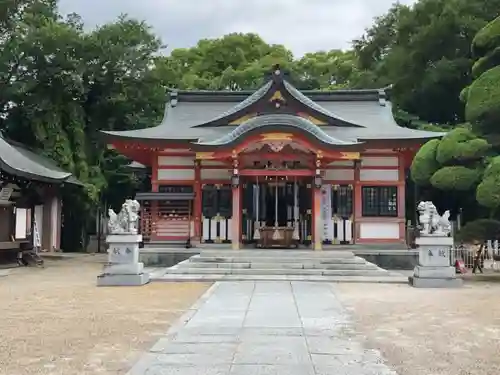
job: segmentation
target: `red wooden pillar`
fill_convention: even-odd
[[[318,188],[314,183],[313,185],[313,238],[314,244],[313,249],[317,251],[322,250],[322,219],[321,210],[322,198],[321,187]]]
[[[202,233],[202,197],[201,174],[201,170],[200,161],[196,159],[195,164],[195,180],[194,191],[195,195],[194,200],[194,235],[197,240],[201,241]]]
[[[362,216],[362,186],[360,180],[360,161],[356,160],[354,164],[355,169],[354,170],[354,195],[353,206],[354,216],[353,214],[354,220],[354,225],[353,242],[356,243],[360,238],[360,222],[359,220]]]

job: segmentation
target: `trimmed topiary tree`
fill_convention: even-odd
[[[481,205],[490,209],[490,216],[493,217],[500,206],[500,155],[491,160],[491,162],[486,169],[482,181],[478,186],[476,192],[476,199]]]
[[[419,150],[413,161],[411,168],[411,175],[413,180],[417,185],[424,186],[432,186],[438,189],[446,191],[464,191],[473,190],[481,179],[483,168],[483,159],[490,150],[490,146],[487,141],[474,135],[470,129],[465,125],[451,131],[440,140],[435,139],[428,142]]]
[[[459,242],[468,243],[483,243],[489,240],[500,240],[500,221],[496,220],[488,219],[478,219],[468,223],[464,226],[456,233],[455,237]]]
[[[486,56],[492,52],[496,47],[500,46],[500,16],[489,23],[477,33],[473,40],[472,45],[472,51],[475,57],[482,57]]]
[[[468,191],[474,189],[477,184],[481,179],[482,173],[481,169],[468,168],[464,166],[448,166],[440,169],[431,177],[430,181],[433,187],[441,190],[452,191]]]
[[[473,161],[481,159],[487,152],[490,148],[490,146],[486,140],[477,137],[468,128],[457,128],[450,132],[442,139],[437,148],[436,153],[436,161],[443,166],[452,163],[457,163]]]
[[[436,154],[440,141],[441,140],[435,139],[428,142],[422,146],[415,156],[412,163],[411,168],[411,176],[414,182],[418,185],[425,186],[430,184],[430,180],[433,174],[439,169],[439,165],[436,160]]]
[[[497,66],[484,73],[469,86],[466,97],[466,114],[467,120],[473,124],[476,131],[485,134],[497,133],[500,122],[500,66]]]

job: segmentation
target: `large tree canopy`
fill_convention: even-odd
[[[393,97],[395,104],[403,110],[410,113],[427,122],[457,124],[465,120],[463,105],[459,99],[459,93],[472,80],[471,69],[474,62],[470,49],[472,41],[477,32],[494,18],[500,8],[500,0],[485,1],[481,0],[420,0],[412,7],[397,4],[386,14],[376,20],[373,26],[369,28],[364,36],[354,42],[354,46],[360,57],[361,67],[374,73],[378,83],[384,85],[390,83],[394,84]]]

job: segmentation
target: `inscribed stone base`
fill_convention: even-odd
[[[97,286],[141,286],[146,284],[150,282],[150,277],[149,273],[143,273],[136,275],[127,275],[105,274],[99,275],[97,278]]]
[[[463,280],[458,278],[420,278],[413,276],[409,276],[409,284],[414,287],[419,288],[457,288],[463,286]]]
[[[137,263],[123,264],[113,264],[109,265],[104,268],[103,274],[107,274],[128,275],[138,275],[143,273],[144,269],[144,264],[141,262]]]
[[[427,267],[419,266],[414,267],[414,276],[418,278],[429,278],[433,279],[442,278],[446,279],[449,278],[456,278],[456,272],[455,268],[450,266],[448,267],[439,267],[425,266]]]

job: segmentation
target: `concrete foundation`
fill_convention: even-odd
[[[148,273],[144,273],[136,275],[130,274],[131,275],[115,274],[102,274],[97,277],[97,286],[141,286],[146,284],[150,282],[150,277]]]
[[[413,276],[409,276],[409,284],[414,287],[419,288],[458,288],[463,286],[463,280],[458,278],[421,278]]]

